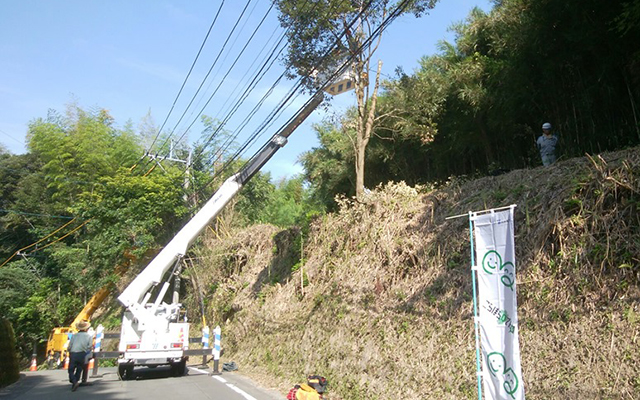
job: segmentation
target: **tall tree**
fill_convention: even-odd
[[[105,110],[87,111],[72,103],[64,114],[50,111],[48,117],[35,119],[29,124],[28,141],[29,154],[21,155],[0,154],[0,206],[4,212],[0,216],[0,263],[4,263],[0,277],[0,303],[7,317],[21,333],[17,339],[21,349],[30,353],[33,341],[45,337],[52,326],[68,324],[82,307],[85,300],[107,281],[116,279],[112,269],[122,261],[124,251],[133,247],[135,255],[141,256],[146,250],[158,247],[186,213],[181,185],[174,182],[182,176],[182,170],[169,166],[148,176],[139,168],[132,173],[128,167],[135,163],[142,151],[137,141],[138,137],[131,129],[123,130],[116,128],[113,119]]]
[[[336,72],[340,71],[344,63],[350,66],[351,77],[355,82],[355,90],[357,102],[357,117],[355,121],[356,136],[353,145],[354,149],[356,178],[355,187],[356,196],[361,197],[364,190],[365,154],[375,122],[377,95],[380,81],[381,61],[378,61],[374,85],[371,90],[369,83],[370,62],[380,43],[381,34],[388,24],[401,14],[410,13],[418,16],[434,6],[437,0],[359,0],[354,1],[324,0],[309,2],[305,0],[273,0],[280,12],[280,24],[287,29],[289,48],[285,61],[292,71],[291,76],[299,75],[306,78],[305,83],[308,88],[314,90],[326,84],[322,78],[315,81],[309,77],[335,77]]]
[[[331,210],[336,208],[334,200],[336,194],[354,195],[354,171],[351,167],[353,160],[353,149],[350,145],[348,135],[343,129],[342,121],[332,121],[326,118],[322,123],[314,125],[320,146],[302,154],[300,160],[305,172],[305,177],[310,183],[318,200],[324,204]]]

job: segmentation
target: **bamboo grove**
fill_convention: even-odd
[[[367,150],[367,171],[364,185],[371,187],[391,180],[415,183],[442,182],[454,176],[483,174],[540,165],[535,145],[542,123],[550,122],[560,139],[560,154],[562,159],[640,144],[640,113],[638,109],[640,92],[640,2],[613,0],[495,0],[491,12],[474,9],[466,20],[452,27],[455,34],[455,43],[441,42],[438,54],[423,57],[417,70],[410,72],[397,68],[395,77],[386,81],[385,90],[378,100],[377,123]],[[302,157],[308,177],[328,203],[338,193],[348,192],[353,185],[353,154],[347,138],[353,130],[354,112],[349,112],[316,126],[321,145]]]

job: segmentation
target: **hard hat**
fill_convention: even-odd
[[[551,130],[552,128],[551,124],[547,122],[543,124],[542,127],[543,130]]]

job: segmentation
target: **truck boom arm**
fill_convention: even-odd
[[[320,105],[324,98],[321,91],[279,132],[257,153],[251,158],[240,172],[228,178],[213,196],[177,234],[120,295],[118,299],[123,305],[129,309],[143,326],[148,319],[153,317],[152,312],[145,308],[147,296],[143,298],[150,288],[158,284],[166,273],[181,257],[185,255],[189,247],[206,226],[217,216],[228,202],[237,194],[244,184],[252,178],[277,151],[286,144],[287,139],[294,130]]]

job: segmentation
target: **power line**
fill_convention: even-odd
[[[277,60],[277,58],[284,48],[277,53],[278,54],[272,53],[269,59],[267,59],[252,81],[227,115],[210,136],[208,140],[206,140],[200,152],[196,156],[196,160],[200,156],[218,133],[223,129],[226,124],[248,97],[250,93],[261,80],[269,69]],[[274,88],[284,76],[284,72],[270,88],[245,119],[255,114],[255,113],[260,107],[266,99],[272,92]],[[238,134],[236,134],[224,142],[229,144],[234,141]]]
[[[220,50],[218,54],[207,73],[200,84],[196,92],[190,101],[186,108],[184,112],[176,124],[176,126],[181,122],[188,109],[190,108],[193,102],[204,85],[209,76],[216,65],[224,50],[241,20],[252,0],[248,0],[244,7],[240,16],[236,21],[231,31],[227,37]],[[160,147],[161,149],[165,146],[169,139],[174,133],[174,131],[172,131],[169,136]]]
[[[297,84],[290,90],[285,99],[281,101],[278,108],[272,112],[259,129],[255,131],[238,152],[229,160],[225,164],[221,170],[213,176],[210,180],[201,190],[209,185],[219,176],[224,173],[231,164],[236,159],[242,154],[249,144],[253,142],[264,128],[270,122],[283,111],[285,104],[290,101],[294,94],[302,85],[304,79],[309,77],[300,77]],[[321,58],[320,62],[328,57],[341,42],[342,38],[346,33],[346,29],[350,29],[353,25],[371,5],[373,1],[371,0],[367,4],[345,28],[341,35],[337,36],[334,45],[329,48]],[[342,67],[337,70],[322,83],[321,88],[334,79],[343,68],[350,63],[355,56],[353,53],[343,64]],[[383,23],[372,34],[369,39],[364,41],[356,53],[356,54],[370,44],[374,38],[381,33],[381,29],[387,25]],[[315,96],[308,100],[302,108],[283,125],[284,128],[298,113],[302,109],[314,98]],[[322,89],[318,89],[315,94],[316,94]]]
[[[9,138],[20,144],[24,146],[25,144],[25,143],[15,138],[11,135],[4,131],[0,129],[0,133],[2,133]]]
[[[206,90],[202,94],[196,103],[194,107],[189,116],[189,119],[191,119],[195,113],[195,109],[199,108],[202,101],[205,97],[205,93],[209,91],[214,82],[215,79],[220,71],[218,70],[207,86]],[[247,18],[244,22],[240,30],[234,40],[230,48],[234,48],[235,45],[240,35],[244,30],[246,26],[254,12],[259,3],[260,2],[256,2],[250,12]],[[229,56],[232,50],[229,50],[223,59],[221,64],[224,64]],[[264,49],[264,45],[263,48],[260,52],[261,54]],[[235,87],[234,92],[235,94]]]
[[[16,255],[21,251],[29,248],[36,245],[41,242],[48,238],[72,223],[77,218],[73,218],[72,220],[66,223],[49,234],[41,239],[29,245],[19,249],[12,255],[0,265],[1,268],[3,266],[8,262]]]
[[[271,52],[244,91],[229,110],[223,121],[205,144],[205,147],[213,138],[226,124],[237,111],[244,102],[273,65],[275,63],[285,47],[282,47],[276,54],[276,49],[280,47],[286,36],[282,35]],[[266,99],[284,76],[284,73],[278,77],[258,103],[248,115],[253,115],[257,109]]]
[[[276,117],[282,113],[286,104],[291,101],[295,92],[301,87],[302,79],[307,77],[301,77],[297,85],[294,86],[276,108],[256,130],[233,157],[225,165],[229,165],[243,153],[249,145],[255,141],[263,132],[266,127],[271,125]],[[404,1],[393,11],[389,15],[378,27],[371,35],[368,39],[363,42],[359,50],[360,51],[371,44],[374,39],[379,36],[386,27],[390,23],[406,8],[408,2]],[[252,88],[251,83],[245,92],[232,108],[223,121],[205,143],[194,159],[198,159],[203,155],[206,148],[215,136],[224,126],[228,121],[230,117],[244,101]],[[218,153],[223,153],[225,148],[238,136],[241,130],[245,128],[248,122],[261,106],[266,98],[270,95],[274,88],[283,76],[281,76],[245,119],[241,125]],[[350,28],[357,22],[364,12],[370,8],[372,1],[370,1],[361,10],[349,25]],[[343,32],[338,38],[331,49],[326,53],[323,59],[327,57],[332,49],[340,45],[342,36],[343,38],[346,32]],[[256,75],[254,81],[261,75]],[[224,168],[217,172],[224,172]],[[193,126],[194,121],[189,127]],[[214,174],[215,177],[220,174]]]
[[[149,152],[159,137],[175,106],[177,101],[179,98],[195,66],[214,26],[219,16],[225,1],[223,0],[222,1],[202,43],[194,60],[192,64],[172,105],[171,108],[158,132],[155,137],[152,143],[149,147]]]
[[[237,63],[241,55],[243,54],[249,43],[256,34],[262,23],[271,9],[271,6],[263,18],[260,24],[254,31],[250,38],[248,43],[244,46],[242,51],[236,58],[236,60],[225,76],[216,89],[216,91],[209,98],[207,103],[198,114],[191,123],[188,128],[184,130],[184,134],[181,138],[188,132],[195,123],[204,110],[212,99],[215,94],[220,87],[224,82],[226,78]],[[224,126],[229,119],[235,112],[244,101],[247,97],[250,91],[254,88],[258,81],[254,79],[245,92],[245,94],[241,96],[241,100],[236,102],[236,106],[232,107],[231,111],[224,120],[213,133],[208,140],[205,141],[205,144],[201,150],[201,154],[205,150],[208,145],[217,134]],[[275,51],[282,40],[284,40],[284,33],[282,38],[274,48],[270,57],[273,56],[273,51]],[[264,63],[270,68],[273,64],[276,61],[274,57],[273,62],[269,63],[268,61]],[[230,37],[232,37],[233,31],[232,31],[225,42],[226,45]],[[216,59],[216,63],[220,57],[224,48],[223,48]],[[200,154],[196,155],[196,160],[200,158]],[[190,108],[193,102],[193,101],[188,104]],[[202,88],[202,84],[198,90],[199,92]],[[270,94],[273,89],[270,89],[268,93]],[[255,109],[251,114],[251,116],[255,113]],[[237,24],[241,19],[235,22],[237,26]],[[261,105],[264,101],[263,99],[259,105]],[[176,130],[175,128],[172,132],[172,135]],[[194,98],[196,98],[198,93],[195,94]],[[306,4],[309,2],[307,1],[304,3]],[[282,50],[277,54],[279,55]],[[186,112],[189,110],[185,110],[185,114]],[[214,66],[212,64],[212,69]],[[178,126],[179,123],[175,125]],[[316,7],[316,4],[313,5]],[[211,69],[208,71],[211,72]],[[261,75],[264,76],[264,73]],[[234,28],[235,31],[235,25]],[[204,84],[204,79],[203,82]]]
[[[218,119],[219,115],[228,113],[230,109],[224,109],[230,101],[233,96],[233,102],[237,101],[239,94],[236,93],[244,84],[241,85],[237,85],[234,89],[231,96],[228,96],[218,112],[214,117],[214,119]],[[247,77],[249,73],[253,68],[258,60],[261,56],[264,51],[267,50],[267,45],[263,46],[258,54],[246,71],[240,80],[240,82],[244,82]],[[273,55],[275,51],[282,43],[285,37],[286,32],[282,32],[280,38],[273,44],[268,52],[269,56],[265,56],[262,60],[262,62],[271,57],[270,55]],[[280,29],[278,25],[273,31],[266,44],[270,43],[275,35]]]
[[[0,212],[13,213],[23,215],[41,217],[59,218],[64,219],[73,219],[77,217],[60,216],[56,215],[42,214],[23,212],[19,211],[11,210],[0,209]]]
[[[209,139],[204,142],[204,146],[200,150],[200,152],[196,155],[195,159],[198,160],[202,155],[215,136],[219,133],[229,120],[248,96],[253,89],[262,78],[266,72],[273,64],[283,49],[280,50],[275,58],[273,58],[273,61],[269,62],[269,58],[273,57],[274,53],[286,36],[283,34],[278,42],[274,47],[269,57],[265,62],[262,67],[242,95],[240,95],[240,99],[236,100],[236,104],[232,106],[229,112],[223,121],[218,126],[216,130],[210,135]],[[243,127],[252,117],[255,113],[260,107],[266,98],[264,96],[256,108],[255,107],[243,123]],[[283,73],[278,79],[274,85],[268,90],[267,95],[271,94],[275,85],[281,80],[284,75]],[[228,139],[226,143],[229,144],[238,136],[240,129],[239,129],[236,134]],[[185,135],[195,122],[196,122],[198,117],[196,117],[185,131]],[[198,115],[199,116],[203,112],[207,105],[204,106]],[[260,26],[254,30],[253,38],[257,30]],[[208,104],[214,96],[212,95],[207,103]],[[238,55],[234,64],[236,64],[239,57]],[[314,9],[318,4],[314,2]],[[310,3],[307,0],[305,3],[306,4]],[[265,71],[264,67],[268,67]],[[229,74],[230,70],[225,77]],[[254,64],[257,59],[254,60]],[[219,84],[218,88],[221,86]],[[273,37],[273,33],[271,36]]]
[[[271,11],[273,7],[273,2],[272,4],[262,18],[260,22],[253,32],[248,40],[245,44],[240,52],[237,56],[232,64],[214,91],[211,95],[209,99],[205,104],[199,114],[189,126],[185,130],[181,137],[178,140],[179,142],[193,125],[197,119],[199,115],[201,115],[208,104],[218,91],[245,51],[251,42]]]
[[[388,26],[392,22],[405,11],[409,3],[408,0],[406,0],[398,4],[398,5],[389,15],[371,34],[366,40],[362,42],[359,48],[354,52],[351,55],[342,65],[342,67],[337,69],[328,79],[319,86],[322,87],[333,80],[339,73],[343,69],[350,63],[352,62],[356,54],[358,54],[370,45]],[[360,12],[347,28],[348,29],[352,26],[355,21],[361,17],[365,10],[369,8],[373,1],[370,1]],[[320,59],[323,60],[332,52],[334,47],[338,45],[344,33],[338,37],[337,37],[335,45],[326,52]],[[283,126],[285,126],[292,121],[295,116],[294,114]],[[309,99],[301,109],[305,107],[312,99],[315,95],[310,99]],[[288,96],[291,97],[292,94]]]
[[[211,136],[205,143],[201,150],[201,154],[203,152],[211,141],[224,125],[233,114],[239,107],[246,98],[251,90],[255,87],[261,78],[257,79],[261,75],[257,75],[249,86],[245,91],[244,95],[242,96],[242,100],[236,102],[236,106],[233,109],[234,111],[228,115],[223,124],[222,124],[215,130]],[[235,59],[234,66],[236,65],[240,57],[247,47],[249,43],[256,34],[259,29],[269,13],[272,7],[267,11],[261,21],[259,26],[254,30],[248,43],[244,46],[242,51],[240,55]],[[275,47],[270,56],[272,59],[270,63],[268,59],[263,66],[258,73],[263,70],[262,77],[266,72],[265,67],[270,68],[276,60],[273,56],[273,52],[281,43],[284,39],[284,34]],[[203,112],[206,107],[206,104],[198,114],[194,120],[185,131],[185,135],[197,120],[198,116]],[[229,70],[225,76],[225,79],[231,71],[233,65]],[[195,161],[200,157],[200,152],[194,160]],[[218,60],[221,54],[220,52],[215,60]],[[226,40],[228,41],[231,36],[231,33]],[[212,99],[213,95],[211,95],[209,101]],[[194,97],[194,99],[197,95],[197,92]],[[237,24],[239,22],[236,22],[236,26]],[[278,55],[281,53],[279,51]],[[273,34],[270,36],[273,37]],[[255,59],[254,62],[255,65]],[[246,72],[245,75],[246,77]]]
[[[55,240],[45,245],[40,248],[35,249],[26,254],[32,254],[35,252],[43,249],[50,246],[55,243],[67,237],[81,228],[89,222],[92,220],[90,219],[85,221],[81,224],[66,234]]]
[[[278,58],[284,49],[282,48],[275,54],[276,50],[285,39],[286,33],[290,28],[288,28],[282,35],[277,43],[274,47],[264,63],[244,92],[229,111],[224,120],[219,124],[217,128],[210,136],[199,153],[195,157],[197,160],[203,154],[208,144],[212,142],[213,138],[218,134],[243,103],[257,84],[264,76]],[[280,75],[263,96],[245,118],[241,124],[243,128],[260,108],[264,102],[271,94],[280,81],[285,76],[286,71]],[[242,129],[235,130],[236,133],[227,139],[218,153],[218,159],[237,137]],[[313,9],[317,8],[317,3],[314,2]],[[213,161],[210,158],[209,162]],[[304,3],[307,5],[308,1]]]

